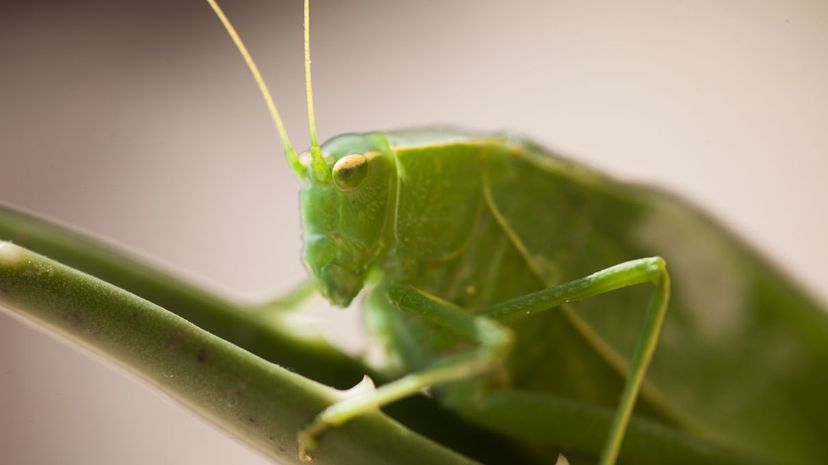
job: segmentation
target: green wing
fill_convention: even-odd
[[[779,459],[784,463],[828,463],[828,401],[828,320],[820,306],[742,242],[687,203],[657,190],[617,182],[527,144],[503,140],[500,146],[500,157],[490,157],[484,182],[489,206],[534,273],[548,285],[582,276],[625,260],[654,255],[664,256],[674,280],[673,296],[665,328],[649,374],[648,399],[673,414],[690,420],[699,433],[730,445]],[[577,306],[568,316],[596,351],[612,365],[630,355],[645,305],[646,291],[630,289],[594,299]]]
[[[398,188],[395,235],[400,244],[412,252],[431,259],[442,259],[457,253],[467,241],[482,204],[481,195],[481,180],[479,176],[469,175],[470,167],[477,165],[477,147],[448,145],[429,145],[429,156],[423,156],[417,148],[396,151],[396,160],[398,175]]]

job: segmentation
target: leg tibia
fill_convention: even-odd
[[[625,262],[597,272],[589,276],[547,289],[512,299],[487,309],[484,314],[499,321],[510,321],[518,319],[565,304],[634,285],[649,283],[654,285],[655,291],[650,301],[636,346],[631,358],[628,376],[600,463],[602,465],[614,465],[639,391],[654,351],[663,322],[669,299],[670,283],[664,260],[658,256]]]

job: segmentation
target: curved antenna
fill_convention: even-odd
[[[282,141],[286,156],[291,167],[295,172],[301,176],[305,174],[306,168],[301,162],[297,153],[292,145],[285,129],[280,115],[268,88],[258,68],[243,42],[233,26],[215,0],[207,0],[212,9],[223,25],[240,52],[256,82],[263,97]]]
[[[311,73],[310,47],[309,0],[304,0],[304,39],[306,95],[307,99],[308,117],[309,131],[310,135],[312,164],[314,173],[319,180],[326,179],[329,173],[318,143],[316,132]]]

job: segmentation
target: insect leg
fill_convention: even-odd
[[[250,310],[261,316],[266,316],[282,312],[296,309],[317,293],[317,289],[315,284],[311,278],[307,278],[301,282],[285,294],[261,304],[253,306]]]
[[[516,298],[496,305],[486,310],[484,315],[499,321],[512,321],[565,304],[633,285],[648,283],[655,285],[655,291],[649,303],[639,338],[632,356],[628,376],[600,463],[602,465],[611,465],[615,463],[635,402],[657,342],[668,304],[670,291],[670,283],[664,260],[658,256],[625,262],[597,272],[589,276],[548,289]]]
[[[318,415],[312,424],[299,434],[300,458],[310,460],[308,451],[314,447],[315,438],[328,429],[338,426],[367,412],[412,395],[437,384],[458,380],[495,369],[511,349],[512,337],[507,328],[487,317],[470,315],[451,303],[411,287],[391,288],[388,294],[390,300],[398,309],[415,313],[453,332],[457,335],[477,342],[478,346],[471,350],[441,359],[422,371],[408,375],[382,386],[371,392],[344,400],[331,406]]]

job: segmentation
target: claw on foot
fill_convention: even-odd
[[[299,449],[299,459],[303,462],[309,462],[313,461],[313,456],[311,456],[308,452],[309,447],[304,444],[300,444]]]
[[[318,417],[317,417],[311,425],[300,432],[297,436],[299,451],[299,457],[302,462],[312,462],[313,457],[310,453],[316,446],[316,438],[323,432],[330,427],[330,425]]]
[[[327,430],[346,421],[354,415],[352,411],[354,406],[353,401],[363,398],[371,398],[376,391],[375,385],[369,377],[365,376],[362,381],[350,389],[342,392],[341,400],[327,408],[314,418],[313,422],[309,426],[298,433],[297,437],[300,461],[311,462],[314,457],[309,453],[316,447],[318,437]],[[356,415],[360,414],[358,410]]]

